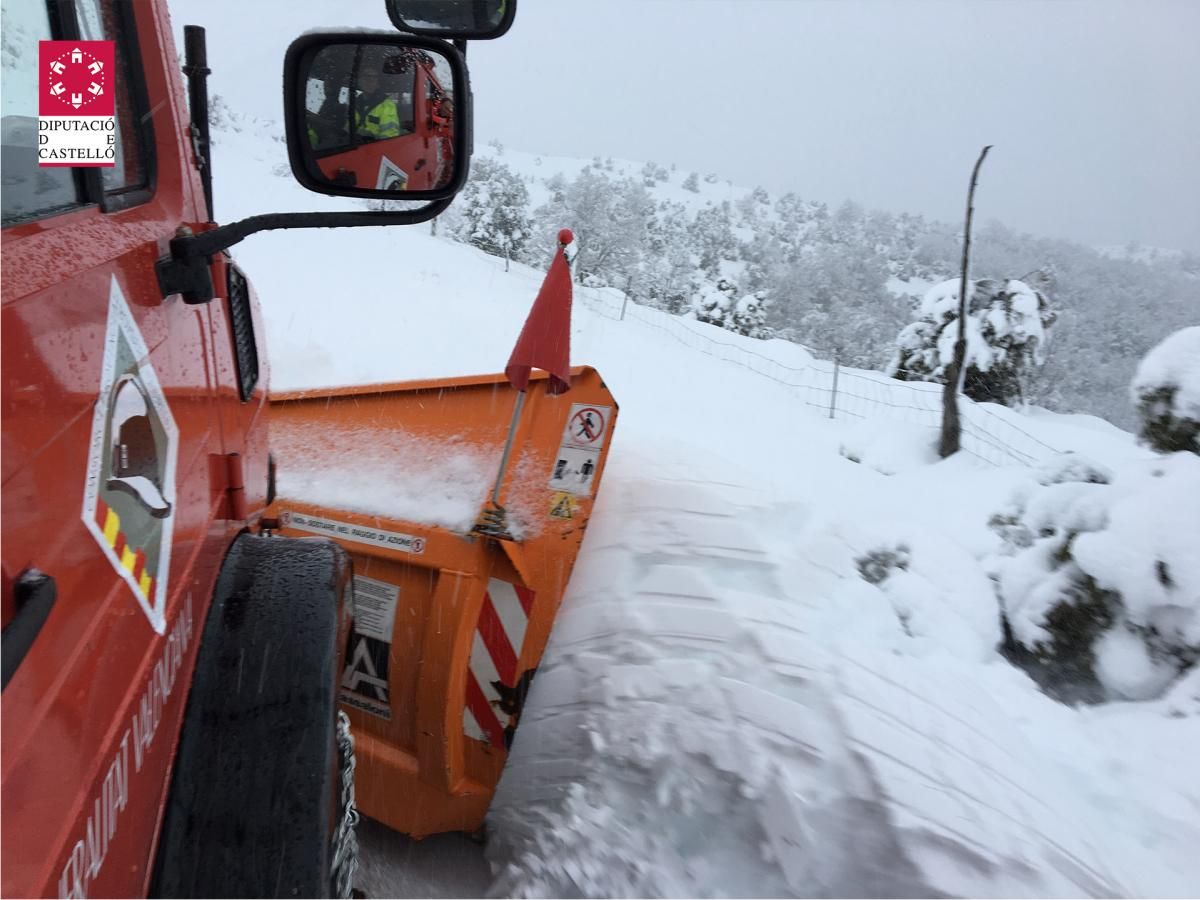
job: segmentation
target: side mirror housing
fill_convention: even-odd
[[[412,34],[456,40],[460,39],[483,40],[499,38],[508,31],[515,17],[517,0],[387,0],[388,16],[397,29]]]
[[[284,64],[285,123],[290,163],[295,178],[308,189],[329,195],[407,201],[438,201],[454,196],[464,184],[469,166],[471,117],[468,73],[461,54],[449,43],[425,37],[363,32],[317,33],[301,36],[288,48]]]

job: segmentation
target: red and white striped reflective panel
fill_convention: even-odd
[[[473,641],[467,684],[463,719],[464,735],[489,743],[499,748],[504,748],[504,730],[510,716],[500,708],[502,696],[512,697],[519,678],[518,663],[535,594],[529,589],[491,578],[485,595]]]

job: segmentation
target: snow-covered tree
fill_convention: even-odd
[[[1164,453],[1184,451],[1200,454],[1200,326],[1192,326],[1173,333],[1153,348],[1140,363],[1131,386],[1132,399],[1136,407],[1140,425],[1139,434],[1142,440],[1154,449]]]
[[[634,178],[614,179],[596,167],[586,167],[578,177],[555,191],[550,201],[535,212],[539,230],[551,233],[564,226],[574,230],[579,250],[573,267],[581,281],[599,286],[610,285],[624,287],[637,270],[646,246],[648,225],[654,204],[642,183]]]
[[[693,172],[688,175],[682,184],[683,189],[696,193],[699,193],[699,178],[697,173]]]
[[[722,260],[735,260],[738,255],[737,240],[733,232],[733,226],[730,203],[724,202],[719,205],[709,205],[698,211],[689,229],[692,249],[698,254],[700,267],[712,278],[719,278]]]
[[[860,244],[818,243],[802,247],[794,263],[780,267],[772,274],[768,283],[773,302],[768,319],[779,336],[831,354],[836,352],[843,364],[875,369],[887,359],[886,347],[905,320],[903,303],[885,290],[888,274],[884,259]]]
[[[968,302],[966,372],[962,391],[977,401],[1014,405],[1024,401],[1024,382],[1030,369],[1044,362],[1048,331],[1056,319],[1043,293],[1022,280],[1010,279],[1003,281],[971,281]],[[930,381],[944,384],[946,368],[950,365],[958,332],[959,279],[950,279],[930,288],[917,309],[918,319],[903,329],[897,338],[897,351],[888,372],[900,381]]]
[[[692,291],[692,283],[699,274],[689,243],[689,218],[687,209],[681,204],[663,200],[655,206],[647,225],[647,252],[643,257],[636,283],[638,289],[635,297],[639,301],[678,315],[688,308]]]
[[[461,216],[458,227],[460,238],[492,255],[508,258],[519,256],[527,243],[531,230],[528,192],[520,176],[504,163],[487,156],[479,156],[473,162],[471,174],[460,201]]]

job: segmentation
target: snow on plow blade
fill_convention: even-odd
[[[594,368],[573,368],[571,391],[549,397],[544,372],[531,379],[499,498],[513,539],[496,539],[472,530],[491,495],[517,394],[502,375],[280,393],[271,398],[272,440],[278,467],[278,497],[269,512],[285,535],[332,537],[354,557],[355,628],[346,651],[340,698],[351,719],[357,747],[356,791],[360,810],[371,817],[412,836],[480,828],[502,769],[528,687],[539,663],[576,558],[604,470],[617,414],[617,404]]]

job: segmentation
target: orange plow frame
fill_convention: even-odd
[[[514,539],[500,539],[392,517],[384,510],[317,505],[295,497],[280,496],[268,512],[285,535],[332,537],[352,555],[355,570],[356,630],[350,642],[342,685],[343,708],[350,715],[357,751],[356,790],[359,808],[367,815],[415,838],[443,831],[475,831],[482,823],[504,764],[528,685],[539,664],[581,544],[607,459],[617,413],[617,404],[594,368],[573,368],[571,391],[557,397],[547,395],[545,373],[533,376],[514,437],[513,456],[502,485],[500,504],[524,511]],[[295,441],[327,444],[339,434],[401,433],[407,438],[437,442],[452,435],[456,447],[470,446],[491,463],[495,478],[516,395],[502,374],[485,376],[282,393],[271,397],[271,428]]]

